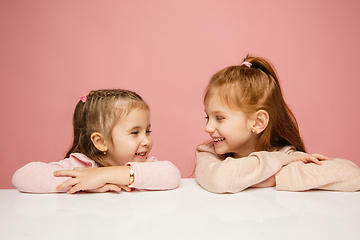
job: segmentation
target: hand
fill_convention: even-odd
[[[289,154],[292,160],[292,162],[301,161],[305,163],[314,163],[318,165],[320,165],[322,164],[321,161],[327,160],[331,159],[323,155],[319,154],[299,154]]]
[[[123,186],[118,186],[114,184],[105,184],[104,186],[96,189],[86,190],[86,192],[97,193],[102,193],[110,191],[119,192],[123,189],[124,190],[127,192],[130,192],[132,189],[125,185]]]
[[[74,170],[62,170],[54,172],[54,176],[59,177],[70,177],[72,178],[67,180],[57,187],[59,191],[70,188],[67,193],[71,194],[80,191],[97,192],[116,191],[120,191],[123,189],[128,192],[132,190],[128,186],[122,185],[118,185],[107,182],[106,178],[109,168],[74,168]]]

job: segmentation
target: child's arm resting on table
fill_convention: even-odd
[[[335,158],[322,162],[322,165],[312,164],[306,164],[302,161],[294,162],[282,168],[276,175],[276,190],[293,191],[304,191],[312,189],[317,189],[339,191],[348,191],[348,192],[360,190],[360,168],[352,162],[344,159]]]
[[[289,155],[293,163],[294,162],[313,163],[317,164],[315,165],[320,165],[322,164],[321,161],[329,160],[330,159],[320,154],[291,154]],[[257,184],[250,186],[252,187],[263,188],[268,187],[272,187],[276,185],[276,182],[275,175],[274,175],[269,178]]]
[[[131,191],[131,189],[127,186],[130,182],[130,166],[115,166],[111,167],[89,168],[74,168],[74,170],[62,170],[54,172],[54,177],[72,177],[57,187],[57,191],[63,191],[66,189],[70,189],[66,192],[70,194],[80,191],[97,192],[101,192],[114,191],[119,192],[122,188],[126,191]]]
[[[12,183],[15,188],[22,192],[35,193],[52,193],[57,192],[56,187],[68,178],[57,178],[53,176],[53,172],[57,170],[64,169],[60,166],[41,162],[32,162],[27,164],[15,172],[12,178]]]
[[[41,162],[32,162],[27,164],[16,171],[13,176],[12,181],[13,186],[22,192],[37,193],[47,193],[60,192],[55,188],[69,178],[66,177],[54,177],[53,172],[58,170],[67,169],[71,169],[75,167],[95,167],[95,163],[82,155],[78,154],[74,154],[67,158],[58,162],[47,163]],[[68,189],[63,190],[66,192]]]
[[[72,170],[68,170],[58,171],[54,173],[55,176],[64,177],[64,176],[73,177],[56,188],[60,190],[71,188],[67,193],[74,193],[82,190],[98,192],[111,191],[119,191],[123,189],[126,191],[132,191],[129,187],[133,188],[153,190],[164,190],[176,188],[180,181],[181,176],[179,171],[170,161],[157,161],[156,159],[149,162],[138,163],[132,162],[127,164],[132,166],[134,173],[134,181],[131,185],[130,178],[130,166],[115,166],[90,169],[79,168]]]
[[[167,190],[174,189],[180,184],[181,175],[179,170],[174,164],[169,161],[158,161],[155,157],[151,157],[145,162],[131,162],[127,164],[132,166],[134,173],[134,182],[129,187],[140,189],[155,190]]]
[[[291,152],[290,148],[283,152],[268,152],[264,151],[251,153],[248,157],[236,158],[228,157],[224,160],[219,159],[212,146],[213,145],[202,145],[198,147],[196,154],[197,162],[195,174],[197,182],[205,189],[211,192],[218,193],[234,193],[239,192],[249,187],[267,187],[275,185],[275,179],[274,175],[284,166],[294,161],[310,162],[314,162],[317,164],[321,164],[320,159],[327,158],[323,156],[315,156],[306,154],[300,155],[287,154]]]
[[[202,145],[197,148],[196,157],[197,163],[195,173],[197,182],[206,190],[216,193],[234,193],[239,192],[247,188],[260,183],[270,178],[278,172],[281,168],[283,166],[291,163],[291,159],[287,153],[283,152],[256,152],[251,154],[247,157],[237,158],[228,157],[224,160],[219,159],[213,148],[208,145]]]

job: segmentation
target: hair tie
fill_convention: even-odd
[[[251,68],[252,64],[249,62],[245,61],[239,66],[244,65],[248,67]]]
[[[84,93],[80,98],[80,99],[84,104],[86,102],[87,98],[87,97]]]

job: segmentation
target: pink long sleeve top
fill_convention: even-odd
[[[56,177],[53,175],[54,171],[66,169],[72,169],[76,167],[80,167],[93,168],[98,166],[95,162],[84,155],[80,153],[73,153],[67,158],[58,162],[45,163],[41,162],[32,162],[27,164],[15,172],[12,179],[12,185],[22,192],[39,193],[51,193],[58,192],[55,188],[68,179],[70,177]],[[132,188],[152,190],[167,190],[176,188],[179,184],[181,176],[177,167],[169,161],[160,161],[153,157],[148,157],[146,162],[130,162],[126,165],[131,165],[133,169],[135,178],[133,184],[128,186]],[[63,191],[66,192],[68,188]]]
[[[293,162],[288,154],[305,154],[302,152],[297,152],[291,147],[284,147],[280,151],[270,152],[263,151],[251,153],[248,157],[238,158],[227,157],[225,160],[220,159],[216,153],[212,144],[198,146],[196,153],[196,168],[195,173],[197,182],[206,190],[216,193],[234,193],[239,192],[254,185],[262,182],[275,175],[276,187],[277,190],[291,191],[303,191],[312,189],[316,189],[340,191],[355,191],[360,190],[360,168],[352,162],[344,159],[335,159],[322,161],[321,165],[310,163],[304,163],[300,161]]]

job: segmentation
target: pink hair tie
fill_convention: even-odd
[[[240,65],[244,65],[250,68],[251,68],[252,64],[249,62],[245,61]]]
[[[86,102],[87,98],[85,94],[81,96],[80,100],[84,103]]]

